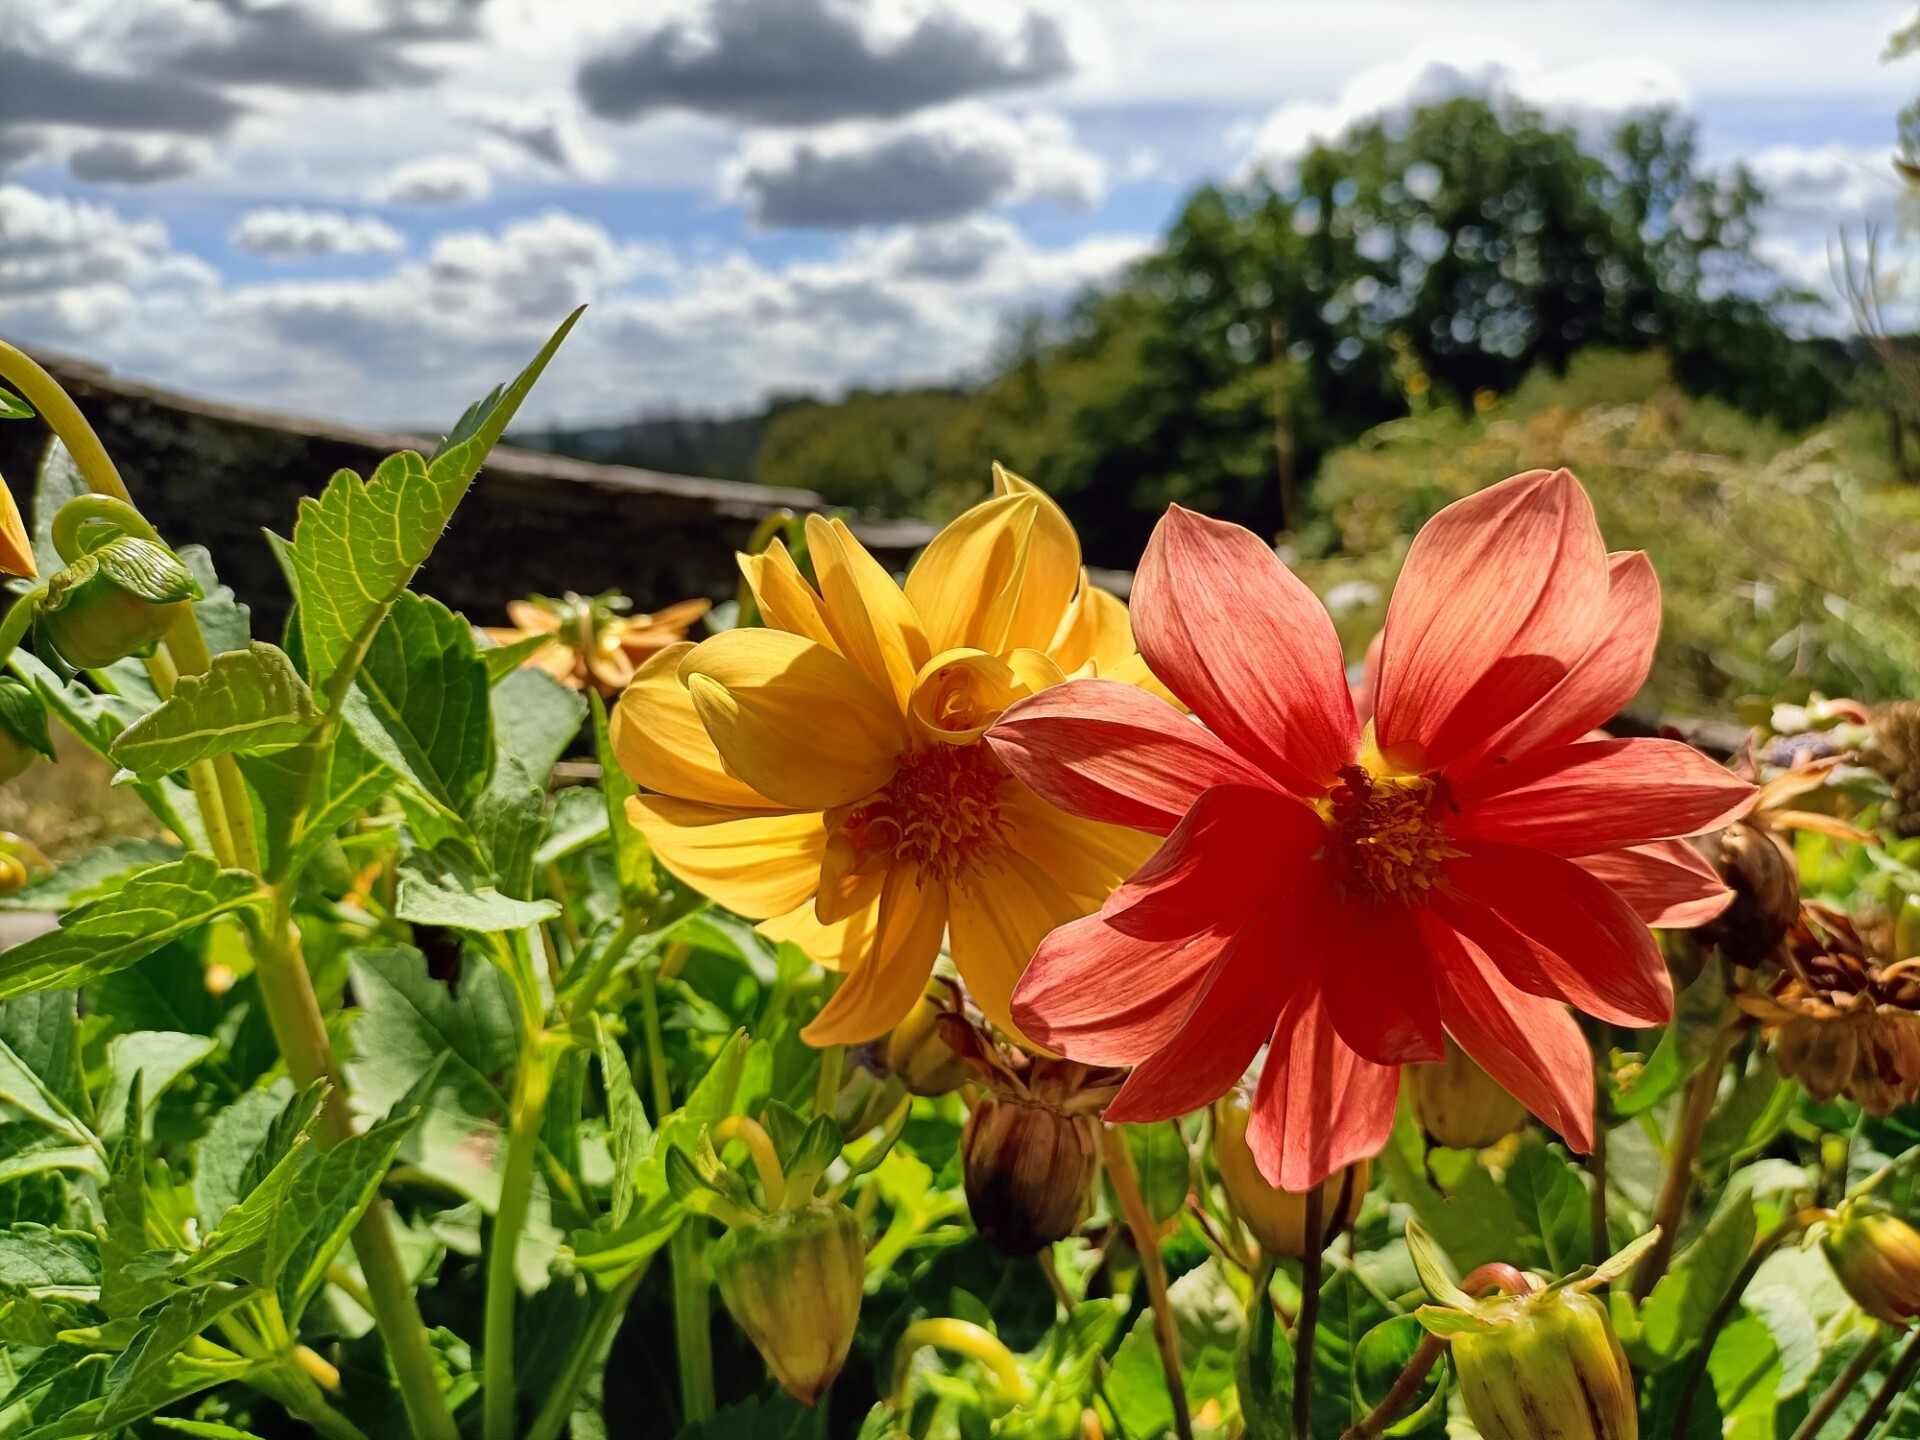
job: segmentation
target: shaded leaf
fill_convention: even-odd
[[[471,627],[435,600],[405,592],[397,597],[368,647],[357,683],[342,712],[361,744],[418,792],[449,812],[462,812],[486,782],[492,758],[487,675],[473,644]]]
[[[558,906],[550,900],[526,901],[503,895],[477,867],[458,842],[446,842],[431,851],[416,850],[400,863],[396,914],[409,922],[483,933],[521,929],[558,915]]]
[[[245,648],[214,656],[205,675],[183,675],[170,699],[122,732],[111,748],[115,761],[145,778],[183,769],[195,761],[221,754],[269,754],[290,749],[307,739],[318,719],[309,691],[283,650],[257,641]]]

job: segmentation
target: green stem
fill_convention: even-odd
[[[525,1440],[555,1440],[571,1416],[580,1393],[593,1366],[600,1362],[649,1267],[644,1261],[609,1294],[601,1296],[585,1337],[571,1349],[565,1373],[543,1403]]]
[[[1860,1384],[1877,1362],[1887,1343],[1888,1333],[1883,1327],[1875,1325],[1844,1369],[1815,1403],[1805,1419],[1793,1433],[1791,1440],[1816,1440],[1820,1432]]]
[[[529,1212],[536,1159],[551,1073],[544,1036],[534,1035],[526,1047],[517,1070],[500,1198],[492,1233],[487,1262],[483,1360],[484,1440],[513,1440],[517,1427],[517,1394],[514,1364],[514,1330],[518,1288],[515,1264],[519,1240]]]
[[[1798,1214],[1782,1222],[1758,1242],[1726,1292],[1722,1295],[1697,1341],[1680,1394],[1672,1431],[1672,1440],[1684,1440],[1689,1431],[1689,1417],[1707,1372],[1708,1361],[1717,1338],[1739,1304],[1744,1292],[1768,1256],[1784,1241],[1803,1227],[1804,1222]]]
[[[1315,1184],[1305,1194],[1303,1223],[1304,1253],[1302,1262],[1301,1305],[1296,1321],[1294,1340],[1295,1368],[1292,1402],[1292,1427],[1294,1440],[1308,1440],[1309,1435],[1322,1259],[1325,1187]]]
[[[38,602],[34,595],[20,597],[7,612],[4,620],[0,622],[0,666],[4,666],[31,626],[37,612]]]
[[[1904,1394],[1920,1369],[1920,1331],[1916,1331],[1901,1351],[1899,1357],[1888,1373],[1885,1380],[1855,1425],[1848,1433],[1846,1440],[1867,1440],[1897,1398]]]
[[[1034,1392],[1012,1352],[995,1335],[975,1323],[955,1318],[923,1318],[908,1325],[896,1343],[888,1405],[903,1416],[909,1399],[913,1359],[921,1348],[935,1347],[963,1354],[988,1367],[1003,1397],[1016,1405],[1031,1401]]]
[[[29,403],[65,445],[92,490],[131,503],[131,495],[96,433],[64,389],[35,361],[4,341],[0,341],[0,374]]]
[[[1162,1366],[1172,1408],[1175,1431],[1181,1440],[1194,1440],[1181,1369],[1179,1341],[1158,1234],[1141,1191],[1127,1140],[1117,1127],[1102,1125],[1101,1129],[1108,1174],[1138,1253],[1152,1311]]]
[[[285,887],[275,887],[267,938],[257,952],[257,981],[276,1041],[296,1085],[303,1087],[323,1078],[329,1085],[317,1141],[328,1149],[353,1134],[352,1114],[290,914],[291,894]],[[385,1200],[377,1195],[352,1233],[354,1249],[366,1279],[372,1311],[385,1342],[411,1426],[419,1440],[458,1440],[458,1432],[440,1386],[430,1343],[410,1281],[393,1238]]]
[[[1643,1303],[1670,1262],[1694,1186],[1694,1162],[1717,1096],[1722,1073],[1737,1032],[1731,1031],[1715,1042],[1707,1062],[1689,1082],[1683,1100],[1678,1130],[1669,1152],[1666,1173],[1652,1218],[1659,1235],[1636,1270],[1631,1291],[1635,1303]]]
[[[1367,1416],[1344,1432],[1340,1440],[1373,1440],[1395,1421],[1417,1393],[1435,1364],[1447,1347],[1447,1341],[1433,1334],[1426,1334],[1389,1392]]]

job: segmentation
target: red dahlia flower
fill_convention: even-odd
[[[1622,1026],[1652,1026],[1671,1014],[1672,984],[1648,926],[1698,925],[1730,898],[1712,870],[1680,837],[1726,824],[1751,804],[1752,788],[1685,745],[1660,739],[1583,740],[1630,699],[1647,675],[1659,624],[1659,585],[1644,554],[1607,554],[1587,496],[1567,471],[1516,476],[1442,510],[1413,542],[1381,638],[1371,722],[1358,722],[1332,621],[1305,585],[1251,532],[1173,507],[1155,530],[1135,582],[1131,616],[1142,657],[1205,726],[1137,687],[1096,679],[1071,681],[1013,705],[986,737],[1009,767],[1043,797],[1074,814],[1167,836],[1156,854],[1094,914],[1051,933],[1015,992],[1012,1015],[1031,1039],[1087,1064],[1136,1066],[1107,1118],[1137,1123],[1187,1113],[1225,1093],[1269,1042],[1248,1136],[1269,1181],[1301,1191],[1385,1143],[1403,1063],[1442,1061],[1445,1033],[1578,1150],[1591,1145],[1593,1080],[1589,1052],[1565,1003]]]

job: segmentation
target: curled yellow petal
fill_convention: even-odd
[[[692,696],[678,676],[679,664],[697,647],[691,642],[681,642],[658,652],[642,664],[612,710],[609,721],[611,747],[622,769],[637,783],[664,794],[709,804],[751,808],[770,808],[768,799],[727,771],[694,706]]]
[[[846,980],[821,1012],[801,1033],[810,1045],[854,1044],[877,1038],[904,1018],[921,996],[934,965],[947,924],[947,888],[921,876],[917,866],[899,865],[889,872],[879,904],[876,932],[868,954],[854,964]]]
[[[932,658],[918,675],[909,705],[909,713],[919,738],[951,744],[967,744],[977,740],[1008,706],[1029,692],[1007,662],[975,649],[952,649]]]
[[[757,554],[740,553],[735,556],[762,615],[771,627],[805,636],[831,648],[838,649],[822,610],[822,600],[802,574],[783,541],[776,538],[767,549]]]
[[[824,618],[836,641],[838,651],[862,670],[876,686],[903,706],[911,692],[914,678],[931,653],[917,613],[897,584],[841,522],[811,514],[806,523],[808,545],[824,603]]]
[[[966,647],[1000,655],[1007,651],[1025,575],[1038,503],[1027,495],[1005,495],[974,506],[944,527],[919,556],[906,579],[905,592],[926,628],[929,644],[937,651]]]
[[[1136,652],[1127,608],[1119,598],[1093,584],[1087,571],[1082,569],[1079,587],[1047,651],[1067,672],[1076,672],[1089,665],[1100,675],[1109,675],[1110,669]]]
[[[776,804],[821,811],[853,802],[880,788],[894,774],[895,756],[906,747],[906,730],[901,714],[855,665],[821,644],[782,630],[731,630],[699,644],[681,660],[679,673],[691,694],[696,711],[728,771]]]
[[[1014,650],[1008,657],[1008,663],[1025,693],[1032,694],[1064,682],[1067,677],[1062,667],[1048,654],[1038,650],[1024,648]]]
[[[0,479],[0,573],[32,579],[38,578],[38,571],[29,536],[10,488]]]
[[[1045,648],[1054,637],[1079,585],[1081,574],[1081,552],[1076,533],[1064,511],[1043,490],[997,463],[992,467],[996,494],[1028,497],[1036,506],[1022,584],[1007,636],[1007,647]]]
[[[755,813],[656,795],[638,795],[628,799],[628,817],[646,838],[656,857],[672,874],[728,909],[754,919],[782,914],[809,900],[817,884],[827,831],[822,814],[787,812]]]

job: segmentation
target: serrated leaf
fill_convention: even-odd
[[[150,1320],[107,1371],[105,1400],[96,1422],[103,1431],[133,1422],[192,1389],[182,1392],[172,1364],[180,1352],[219,1317],[251,1299],[252,1292],[244,1287],[200,1286],[178,1292],[155,1310]]]
[[[181,676],[172,697],[121,733],[111,748],[113,760],[144,778],[184,769],[195,761],[222,754],[271,754],[291,749],[308,739],[319,718],[307,687],[283,651],[260,641],[245,648],[215,655],[206,674]]]
[[[545,821],[545,786],[533,778],[516,754],[501,753],[487,787],[472,805],[471,826],[492,873],[495,888],[516,900],[532,899],[535,853]]]
[[[339,702],[382,619],[430,553],[487,454],[572,325],[578,311],[559,330],[512,386],[469,410],[430,463],[411,451],[387,458],[365,484],[349,470],[336,473],[320,497],[302,499],[288,555],[294,573],[307,675],[324,708]]]
[[[48,990],[0,1002],[0,1062],[0,1095],[57,1129],[67,1130],[77,1139],[82,1139],[94,1113],[81,1074],[75,993],[68,990]]]
[[[0,1232],[0,1286],[21,1289],[38,1296],[90,1301],[97,1295],[101,1281],[101,1259],[97,1237],[87,1232],[56,1229],[34,1224],[18,1224]]]
[[[134,963],[166,943],[258,898],[257,879],[245,871],[223,870],[205,854],[189,853],[179,861],[142,871],[118,891],[66,912],[58,928],[0,953],[0,998],[53,987],[76,987],[86,981]]]
[[[495,967],[471,967],[455,993],[431,977],[418,950],[397,948],[353,950],[347,957],[354,993],[362,1011],[354,1026],[355,1058],[349,1067],[353,1086],[362,1102],[383,1109],[395,1105],[445,1056],[434,1090],[454,1108],[474,1117],[503,1114],[507,1104],[493,1078],[509,1071],[519,1051],[513,999],[506,979]]]
[[[1588,1191],[1571,1164],[1534,1135],[1522,1142],[1509,1165],[1504,1183],[1525,1234],[1538,1242],[1539,1253],[1547,1270],[1556,1276],[1578,1267],[1593,1250],[1589,1238],[1591,1221]]]
[[[121,840],[85,853],[61,866],[52,874],[0,899],[0,909],[58,913],[120,887],[137,872],[179,859],[181,848],[164,840]]]
[[[321,847],[389,791],[397,780],[393,769],[379,762],[348,728],[338,731],[310,790],[304,774],[287,776],[284,785],[300,784],[302,794],[309,797],[307,811],[297,831],[275,853],[268,878],[278,879],[299,872]],[[251,783],[264,795],[272,788],[262,772],[306,754],[297,750],[284,757],[260,757],[241,762]]]
[[[1755,1240],[1758,1220],[1750,1193],[1729,1192],[1701,1235],[1677,1260],[1673,1269],[1656,1284],[1641,1311],[1641,1340],[1652,1354],[1665,1358],[1677,1357],[1704,1332],[1705,1325],[1750,1254]]]
[[[163,1298],[170,1287],[165,1277],[146,1274],[133,1263],[148,1250],[147,1223],[149,1204],[145,1134],[139,1118],[146,1107],[138,1074],[124,1104],[121,1139],[112,1156],[108,1180],[102,1191],[102,1209],[105,1222],[101,1306],[110,1318],[132,1317]]]
[[[90,1145],[77,1143],[62,1135],[31,1124],[0,1125],[0,1183],[12,1182],[27,1176],[52,1172],[79,1172],[99,1177],[104,1168],[98,1151]]]
[[[344,719],[367,749],[417,791],[450,813],[461,813],[482,788],[489,773],[493,744],[489,716],[489,687],[485,668],[474,647],[470,627],[437,601],[408,593],[397,598],[367,649],[357,685],[343,706]]]
[[[219,580],[210,554],[203,545],[180,545],[175,552],[200,586],[203,597],[194,603],[194,612],[211,655],[247,648],[250,638],[250,608],[238,601],[232,589]]]
[[[212,1037],[171,1032],[142,1031],[116,1036],[109,1046],[108,1080],[99,1105],[104,1124],[103,1138],[116,1138],[137,1077],[145,1098],[144,1125],[173,1083],[212,1054],[217,1044]]]
[[[550,900],[522,901],[499,893],[458,842],[447,842],[431,851],[414,851],[398,867],[398,889],[395,914],[409,922],[482,933],[514,930],[537,924],[560,913],[557,905]]]
[[[283,1077],[270,1087],[250,1089],[216,1115],[195,1149],[192,1185],[202,1233],[212,1233],[228,1209],[246,1194],[248,1166],[265,1145],[274,1126],[295,1095],[291,1082]]]
[[[310,1158],[313,1141],[302,1133],[260,1181],[239,1203],[229,1209],[199,1249],[181,1259],[172,1269],[177,1278],[220,1275],[270,1289],[275,1285],[299,1234],[311,1216],[303,1217],[294,1201],[295,1185]]]
[[[46,704],[37,691],[16,677],[0,674],[0,725],[22,742],[49,759],[56,756],[47,724]]]
[[[639,1162],[648,1153],[653,1134],[644,1107],[634,1085],[625,1054],[610,1033],[603,1018],[595,1017],[596,1044],[608,1109],[609,1146],[615,1173],[610,1195],[613,1226],[622,1226],[632,1212],[635,1196],[634,1186]]]
[[[533,633],[507,643],[480,644],[479,654],[487,667],[490,679],[496,685],[517,670],[535,655],[558,638],[552,634]]]

